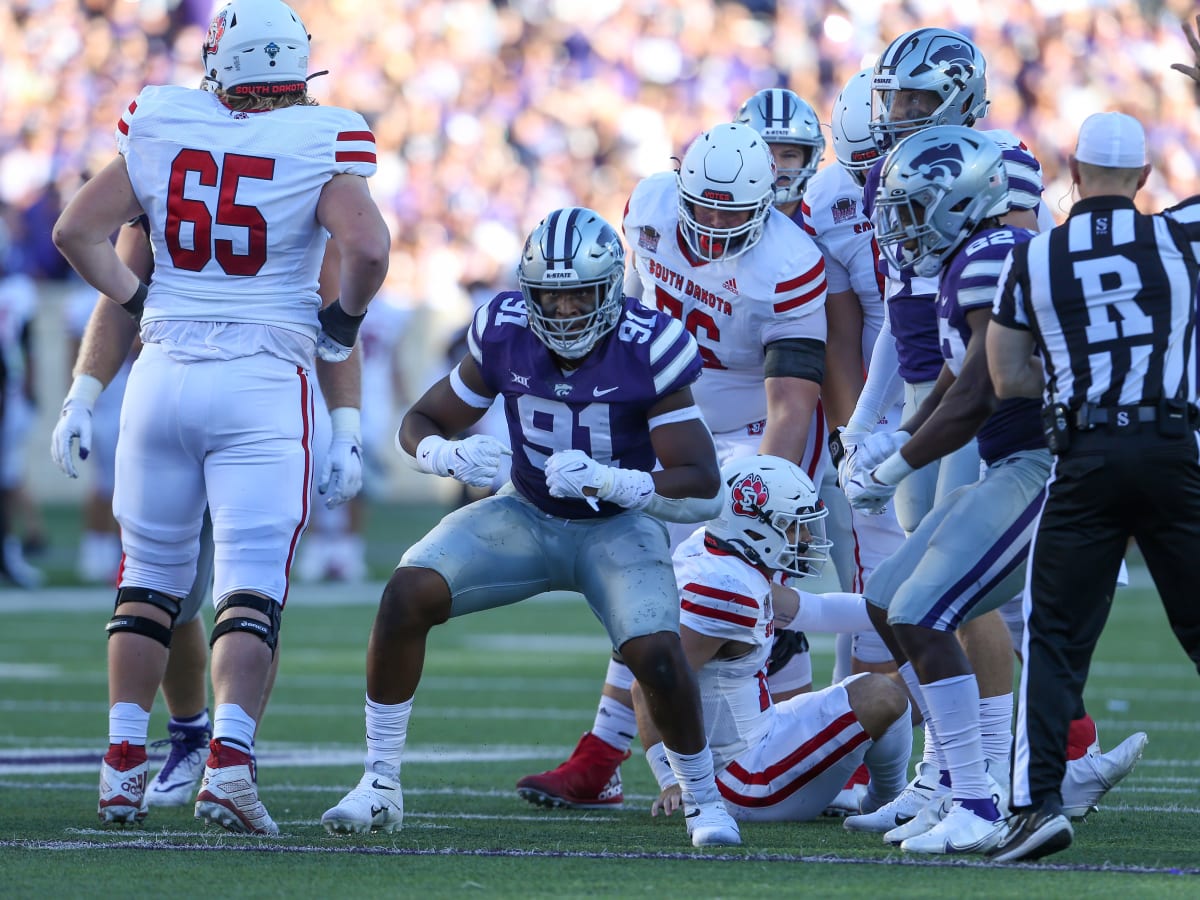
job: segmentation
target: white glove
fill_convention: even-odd
[[[901,431],[892,432],[875,432],[868,435],[859,442],[857,452],[859,456],[856,465],[870,469],[877,466],[905,445],[912,436],[907,432]]]
[[[491,486],[500,468],[503,456],[511,456],[512,451],[501,441],[489,435],[472,435],[460,441],[450,441],[438,435],[429,435],[417,445],[415,458],[417,466],[421,471],[446,477],[453,477],[464,483],[477,488],[486,488]]]
[[[838,429],[831,440],[831,453],[835,438],[842,448],[841,457],[836,461],[837,473],[837,482],[840,487],[848,480],[851,463],[851,457],[855,455],[858,447],[868,435],[864,432],[854,432]]]
[[[599,509],[596,498],[632,509],[641,509],[649,503],[654,493],[654,484],[650,473],[639,470],[624,469],[600,464],[578,448],[557,452],[549,457],[545,465],[546,481],[551,497],[585,499],[593,509]],[[585,488],[592,488],[596,494],[585,493]]]
[[[879,515],[885,511],[887,503],[896,492],[896,485],[879,483],[872,474],[874,470],[859,466],[852,466],[847,482],[843,486],[843,490],[851,506],[872,515]]]
[[[325,504],[329,509],[348,501],[358,494],[362,487],[363,472],[360,410],[352,407],[341,407],[329,411],[333,432],[318,486],[318,493],[326,497]]]
[[[318,313],[318,318],[321,328],[317,338],[316,352],[320,359],[329,362],[343,362],[350,356],[357,338],[358,330],[365,315],[351,316],[342,309],[340,298],[331,304],[320,309]]]
[[[92,438],[92,413],[96,400],[103,389],[101,382],[92,376],[80,375],[75,378],[63,405],[60,417],[53,431],[51,443],[51,456],[56,465],[70,478],[78,478],[72,452],[72,442],[78,438],[79,458],[86,461],[90,453]]]
[[[323,331],[318,334],[316,348],[317,356],[322,360],[328,362],[344,362],[350,355],[354,347],[343,345]]]

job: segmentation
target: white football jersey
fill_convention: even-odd
[[[318,277],[328,234],[315,217],[322,187],[336,174],[372,175],[376,168],[375,140],[360,114],[333,106],[296,106],[265,112],[234,112],[212,92],[173,86],[146,87],[121,117],[115,134],[136,194],[150,222],[155,269],[143,323],[161,320],[250,323],[276,326],[317,338]]]
[[[703,707],[703,715],[716,770],[720,771],[747,748],[755,745],[771,730],[774,714],[766,676],[766,667],[773,640],[773,612],[770,583],[761,573],[738,558],[710,551],[704,547],[704,529],[700,529],[677,547],[673,559],[681,600],[680,624],[700,634],[749,644],[755,649],[738,659],[713,659],[703,665],[697,674]]]
[[[710,429],[716,433],[733,431],[766,419],[767,407],[764,383],[764,346],[776,340],[806,338],[824,341],[827,333],[823,308],[826,296],[825,266],[820,250],[792,220],[771,208],[760,240],[748,251],[732,260],[698,261],[686,246],[678,229],[678,198],[675,173],[665,172],[645,178],[637,185],[626,208],[622,227],[643,287],[642,302],[681,320],[699,345],[705,373],[693,386],[692,391]]]
[[[801,204],[804,231],[813,238],[825,257],[828,289],[831,293],[852,290],[858,296],[863,315],[863,356],[868,360],[884,321],[883,278],[879,270],[873,245],[873,228],[862,207],[862,186],[840,165],[834,164],[821,169],[808,181]]]

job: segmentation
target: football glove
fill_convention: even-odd
[[[594,460],[581,450],[572,449],[557,452],[549,457],[545,465],[546,484],[552,497],[584,499],[594,509],[598,509],[596,498],[627,508],[641,509],[649,503],[654,492],[654,483],[650,473],[641,470],[625,469],[604,465]],[[585,488],[592,488],[596,494],[585,493]]]
[[[438,435],[429,435],[417,445],[415,458],[417,466],[421,471],[446,477],[452,477],[468,485],[479,488],[487,488],[491,486],[500,468],[503,456],[511,456],[512,451],[501,441],[489,435],[473,435],[461,440],[448,440]]]
[[[362,444],[359,409],[351,407],[343,407],[330,410],[330,416],[333,427],[332,437],[318,485],[318,493],[325,497],[326,507],[332,508],[348,501],[358,494],[362,487],[363,479]]]
[[[874,469],[869,470],[864,467],[854,466],[850,472],[848,480],[843,486],[843,490],[851,506],[872,515],[882,514],[886,509],[887,502],[891,499],[896,490],[896,485],[879,483],[874,476]]]
[[[78,439],[79,459],[86,460],[90,454],[92,438],[92,415],[95,402],[103,388],[101,382],[92,376],[81,375],[76,377],[64,402],[60,416],[53,431],[51,442],[51,456],[58,468],[71,478],[78,478],[72,452],[72,444]]]
[[[345,312],[339,299],[318,311],[318,318],[321,328],[317,341],[316,352],[320,359],[329,362],[343,362],[350,356],[357,338],[358,332],[365,315],[353,316]]]

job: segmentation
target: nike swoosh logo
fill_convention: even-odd
[[[383,812],[387,807],[381,805],[377,806],[372,804],[371,811],[372,818],[373,818]]]
[[[691,811],[685,814],[685,818],[692,818],[700,815],[700,808],[696,808]]]
[[[378,790],[382,790],[393,791],[394,788],[380,783],[378,779],[374,779],[372,783],[372,787]]]
[[[619,389],[619,387],[613,387],[602,390],[597,387],[593,389],[593,396],[597,398],[601,397],[607,394]]]

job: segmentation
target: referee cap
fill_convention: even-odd
[[[1136,118],[1119,112],[1095,113],[1086,119],[1080,129],[1075,157],[1080,162],[1107,168],[1140,168],[1146,164],[1145,134],[1142,126]]]

